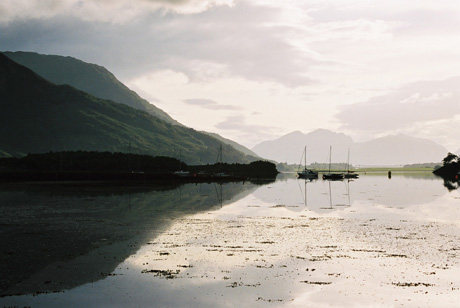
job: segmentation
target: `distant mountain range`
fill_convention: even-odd
[[[265,141],[255,146],[252,150],[260,156],[280,162],[286,162],[292,164],[297,164],[302,163],[301,158],[304,147],[307,146],[307,164],[315,162],[323,163],[329,161],[330,146],[332,151],[331,159],[333,163],[338,163],[347,162],[349,149],[350,153],[350,163],[354,165],[385,166],[401,165],[418,163],[441,162],[448,152],[444,147],[430,140],[400,135],[388,136],[376,139],[366,142],[354,142],[352,138],[342,133],[337,133],[323,129],[319,129],[307,134],[297,131],[291,133],[272,141]]]
[[[74,83],[84,88],[94,88],[90,91],[106,98],[99,97],[77,89],[75,85],[58,85],[49,81],[0,53],[0,157],[21,156],[31,153],[41,153],[51,151],[67,151],[72,150],[126,152],[151,155],[176,157],[190,164],[207,163],[215,163],[222,141],[207,134],[179,125],[162,111],[144,101],[133,92],[117,81],[115,77],[103,68],[96,66],[92,67],[73,59],[55,57],[67,64],[57,65],[41,68],[50,79],[59,79],[63,83]],[[242,163],[256,160],[259,158],[246,155],[229,144],[223,144],[224,162],[238,162]],[[81,64],[83,68],[81,73],[77,67],[67,72],[68,63]],[[119,98],[133,97],[133,101],[113,102]],[[120,93],[109,100],[111,90]],[[16,54],[25,61],[27,53]],[[42,56],[37,54],[30,54],[33,58]],[[52,71],[57,71],[52,78]]]

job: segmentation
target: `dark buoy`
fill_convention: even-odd
[[[391,179],[391,171],[388,171],[388,178]]]

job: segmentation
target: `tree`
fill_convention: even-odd
[[[447,156],[443,159],[443,164],[444,166],[459,162],[459,158],[458,156],[454,154],[449,152]]]

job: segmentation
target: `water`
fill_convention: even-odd
[[[210,184],[189,184],[179,187],[142,188],[84,187],[38,187],[3,188],[0,192],[2,203],[0,222],[4,252],[2,273],[10,273],[16,284],[8,285],[8,292],[33,295],[9,296],[0,298],[0,306],[63,307],[249,307],[457,307],[460,293],[460,195],[458,190],[449,191],[440,179],[428,173],[394,174],[390,180],[385,173],[365,174],[358,180],[330,182],[319,180],[311,182],[296,179],[294,175],[283,174],[274,182],[257,185],[252,183]]]

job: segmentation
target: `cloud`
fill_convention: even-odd
[[[311,54],[300,49],[290,42],[289,35],[295,29],[282,23],[285,16],[276,8],[255,5],[246,0],[240,1],[232,6],[225,5],[228,1],[206,1],[208,8],[198,13],[183,15],[161,10],[147,9],[138,12],[142,6],[199,4],[197,1],[181,1],[177,2],[137,0],[138,7],[130,2],[118,0],[93,2],[55,0],[45,1],[42,8],[37,8],[39,1],[31,1],[31,6],[26,6],[24,0],[19,5],[26,11],[11,19],[6,23],[0,24],[0,39],[4,49],[6,45],[9,50],[31,50],[39,52],[74,56],[88,62],[97,63],[107,67],[123,79],[129,79],[147,71],[171,70],[184,73],[194,83],[222,77],[235,76],[251,80],[275,82],[294,87],[312,84],[313,80],[307,75],[310,67],[320,64],[321,60]],[[7,9],[2,11],[3,21],[11,16]],[[79,8],[80,3],[85,7]]]
[[[455,116],[460,115],[460,76],[440,81],[425,81],[408,84],[386,95],[375,97],[365,102],[340,107],[340,111],[335,117],[341,122],[344,129],[356,131],[371,131],[376,133],[386,131],[392,131],[400,129],[407,129],[417,124],[436,121],[453,119]]]
[[[0,5],[0,22],[7,23],[17,20],[32,19],[48,19],[58,16],[71,15],[86,20],[119,23],[125,23],[133,20],[143,15],[156,11],[171,12],[182,14],[193,14],[200,13],[216,6],[225,5],[233,6],[233,0],[130,0],[132,1],[118,0],[84,1],[80,0],[4,0]]]
[[[183,101],[187,104],[201,107],[206,109],[217,110],[240,110],[241,108],[236,106],[230,105],[226,105],[220,104],[215,101],[208,99],[186,99]]]
[[[223,131],[231,131],[235,132],[239,142],[246,145],[252,145],[257,144],[265,140],[268,140],[279,134],[274,133],[280,129],[273,126],[255,125],[246,123],[246,117],[243,115],[233,115],[228,117],[223,121],[215,125],[216,128]]]

